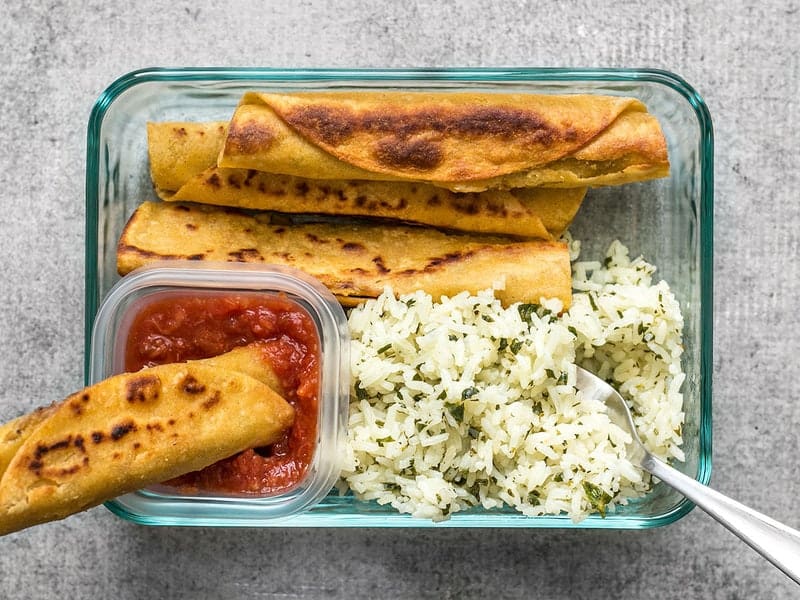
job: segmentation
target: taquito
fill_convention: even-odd
[[[119,273],[123,275],[140,266],[159,260],[195,260],[264,263],[293,266],[317,278],[345,305],[353,305],[367,298],[377,297],[387,285],[399,294],[423,290],[437,298],[443,295],[452,296],[464,290],[475,292],[498,285],[497,295],[506,305],[519,301],[538,303],[545,298],[558,298],[566,310],[571,303],[571,272],[567,248],[564,243],[540,240],[512,241],[508,238],[461,234],[447,234],[434,229],[417,227],[334,223],[274,224],[264,214],[248,215],[234,210],[194,204],[155,202],[144,202],[129,219],[118,244],[117,263]]]
[[[585,196],[586,188],[551,189],[547,188],[523,188],[514,191],[492,190],[480,193],[460,193],[423,183],[398,181],[388,182],[361,180],[317,180],[244,169],[230,169],[213,166],[224,140],[225,125],[219,123],[148,122],[148,143],[152,176],[157,194],[163,199],[171,201],[190,201],[240,208],[286,212],[388,218],[395,220],[463,231],[548,239],[558,238],[571,222]],[[192,171],[207,165],[203,171]]]
[[[272,368],[269,357],[261,343],[253,343],[246,346],[234,349],[224,354],[218,356],[191,362],[238,372],[248,375],[267,385],[279,395],[283,395],[283,389],[279,379]],[[0,425],[0,479],[19,449],[33,432],[58,409],[59,404],[55,403],[48,406],[39,408],[4,424]]]
[[[586,192],[586,188],[559,189],[527,188],[519,191],[493,190],[477,193],[459,193],[427,184],[352,180],[315,180],[255,171],[212,167],[183,185],[176,193],[167,198],[172,201],[191,201],[246,209],[269,210],[290,213],[305,213],[382,218],[463,231],[548,239],[560,237],[574,217]]]
[[[98,504],[110,498],[202,468],[245,449],[270,444],[293,422],[293,408],[266,384],[247,374],[196,362],[164,365],[111,377],[70,396],[55,406],[34,414],[38,422],[35,427],[19,429],[21,443],[0,475],[0,535],[50,520],[59,519]]]
[[[399,180],[425,182],[458,191],[538,186],[579,187],[620,184],[668,175],[667,146],[658,121],[638,99],[617,96],[396,92],[316,92],[280,94],[250,92],[244,95],[230,122],[216,166],[238,168],[318,179]]]

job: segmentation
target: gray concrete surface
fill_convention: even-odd
[[[791,375],[800,367],[798,145],[800,3],[732,0],[722,3],[633,0],[558,2],[355,1],[329,2],[101,2],[4,0],[0,6],[0,417],[5,419],[76,390],[82,383],[83,339],[84,162],[86,122],[95,98],[113,79],[130,70],[151,65],[358,66],[566,66],[657,67],[679,72],[704,95],[714,119],[716,134],[714,409],[714,487],[797,527],[800,467],[796,457],[800,401]],[[0,539],[0,598],[417,598],[796,598],[798,587],[698,510],[670,527],[650,531],[364,530],[216,530],[145,528],[122,521],[103,508]]]

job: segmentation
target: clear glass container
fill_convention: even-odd
[[[700,95],[680,77],[666,71],[615,69],[525,69],[319,70],[193,68],[185,69],[145,69],[122,76],[98,98],[88,126],[86,189],[86,356],[93,354],[91,332],[98,306],[117,280],[115,256],[117,241],[127,218],[144,199],[155,199],[148,169],[145,124],[148,120],[227,120],[245,91],[342,90],[387,89],[545,93],[592,93],[638,97],[660,121],[667,140],[671,169],[668,179],[590,190],[570,231],[583,242],[582,258],[602,256],[610,242],[620,238],[634,256],[640,254],[659,268],[656,276],[667,280],[681,304],[685,320],[685,424],[683,432],[686,461],[674,466],[704,484],[711,479],[712,281],[713,227],[713,133],[710,115]],[[668,524],[688,513],[694,505],[661,483],[651,493],[603,518],[594,515],[575,525],[567,516],[526,517],[512,510],[474,510],[456,514],[446,522],[434,523],[397,513],[392,509],[331,492],[319,503],[301,514],[265,523],[236,517],[225,502],[189,517],[127,516],[141,522],[184,525],[279,524],[283,526],[644,528]]]

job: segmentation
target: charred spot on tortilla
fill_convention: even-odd
[[[454,116],[453,120],[446,120],[441,129],[442,132],[460,134],[468,136],[494,136],[504,139],[523,137],[532,139],[539,143],[549,144],[553,142],[557,135],[558,130],[550,125],[542,116],[534,112],[511,108],[501,107],[478,107]]]
[[[26,468],[32,472],[38,477],[42,476],[43,470],[47,468],[46,474],[54,473],[61,475],[73,474],[89,462],[82,436],[75,436],[69,435],[62,439],[49,444],[38,443],[32,457],[27,457],[23,462],[27,463]],[[56,468],[60,463],[73,461],[78,457],[68,450],[73,447],[77,449],[82,457],[79,462],[67,467]],[[57,453],[56,457],[51,460],[52,465],[48,468],[46,457],[52,453]]]
[[[206,390],[206,386],[198,381],[193,375],[187,374],[180,383],[180,387],[185,393],[194,395],[202,393]]]
[[[168,260],[180,260],[184,259],[189,260],[200,260],[204,258],[204,255],[200,254],[186,255],[168,254],[164,254],[147,250],[130,244],[122,244],[118,246],[118,253],[135,255],[144,259],[157,260],[161,259]]]
[[[241,189],[242,185],[235,173],[230,173],[228,176],[228,182],[233,188],[237,189]]]
[[[371,110],[359,113],[340,107],[309,105],[286,111],[285,120],[292,126],[312,132],[324,142],[334,146],[343,142],[359,131],[374,133],[390,132],[406,137],[426,131],[469,137],[491,135],[505,140],[521,136],[530,136],[539,143],[552,142],[558,133],[558,129],[552,126],[538,113],[509,107],[495,106],[479,107],[456,110],[452,108],[427,108],[401,111]],[[574,137],[575,130],[570,128]]]
[[[491,204],[485,203],[479,203],[479,201],[474,194],[469,194],[458,198],[453,204],[454,208],[459,212],[469,215],[474,215],[479,214],[482,208],[488,208],[491,212]]]
[[[378,256],[372,259],[372,261],[375,265],[378,272],[382,274],[387,274],[391,270],[386,267],[382,257]]]
[[[214,406],[220,402],[221,396],[218,390],[217,390],[207,399],[202,403],[202,407],[207,410],[211,409]]]
[[[310,241],[315,244],[320,244],[327,243],[327,240],[323,240],[321,239],[316,235],[312,233],[306,233],[306,238]]]
[[[115,441],[119,440],[130,433],[136,431],[137,428],[134,422],[130,420],[123,422],[118,424],[112,427],[110,434],[111,439]]]
[[[125,398],[130,403],[144,403],[158,399],[161,389],[161,382],[158,377],[147,374],[140,376],[127,382],[125,388]]]
[[[366,247],[364,245],[357,242],[344,242],[341,246],[345,252],[354,252],[361,253],[366,251]]]
[[[470,252],[451,252],[439,257],[435,257],[429,260],[423,270],[427,272],[432,271],[452,263],[462,262],[469,258],[474,253]]]
[[[235,154],[249,154],[268,149],[274,138],[274,131],[254,120],[250,120],[243,123],[231,122],[229,127],[225,147],[226,151]]]
[[[313,106],[301,107],[286,114],[286,122],[295,127],[312,132],[326,143],[335,146],[352,136],[357,126],[354,122],[353,113],[346,110],[323,106]]]
[[[222,186],[222,182],[219,179],[219,174],[213,173],[206,179],[206,183],[212,187],[218,189]]]
[[[36,460],[42,459],[47,454],[53,451],[69,447],[72,442],[72,437],[68,435],[68,437],[48,445],[41,444],[37,445],[34,455]]]
[[[377,141],[374,152],[376,159],[383,164],[390,167],[405,168],[419,170],[427,170],[438,166],[443,161],[443,152],[440,144],[426,139],[407,139],[400,137],[389,137]]]
[[[228,253],[228,255],[233,262],[256,262],[263,261],[264,259],[260,252],[255,248],[242,248]]]

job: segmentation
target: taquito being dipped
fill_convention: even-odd
[[[113,376],[72,395],[61,402],[11,422],[1,432],[14,432],[14,448],[6,446],[0,472],[0,535],[50,520],[60,519],[119,495],[199,469],[251,447],[267,445],[275,441],[293,421],[294,412],[291,406],[270,387],[271,373],[258,374],[264,362],[250,360],[249,374],[233,370],[243,360],[235,355],[209,364],[205,361],[157,366],[136,372]]]
[[[398,181],[388,182],[361,180],[318,180],[246,169],[232,169],[213,166],[217,158],[212,149],[222,147],[226,128],[218,123],[165,123],[148,123],[148,141],[152,176],[157,193],[163,199],[171,201],[191,201],[224,206],[291,213],[308,213],[385,218],[463,231],[548,239],[558,238],[568,226],[581,204],[587,188],[552,189],[534,188],[509,191],[497,190],[475,193],[461,193],[423,183]],[[209,167],[197,172],[204,164]]]
[[[666,143],[658,121],[638,99],[597,95],[553,95],[397,92],[342,92],[279,94],[250,92],[244,95],[231,120],[217,166],[286,174],[315,179],[348,179],[421,181],[458,191],[473,191],[534,186],[579,187],[618,184],[666,176],[669,170]]]
[[[571,303],[571,274],[567,247],[564,243],[538,240],[512,241],[507,238],[461,234],[446,234],[433,229],[416,227],[335,223],[271,224],[268,215],[251,215],[210,206],[146,201],[132,215],[119,241],[117,259],[118,271],[123,275],[140,266],[159,260],[196,260],[249,262],[288,265],[302,270],[319,279],[343,304],[350,305],[378,296],[387,285],[400,294],[421,289],[436,297],[456,294],[465,290],[474,292],[498,285],[497,295],[506,305],[517,301],[538,302],[544,298],[558,298],[566,309]]]

